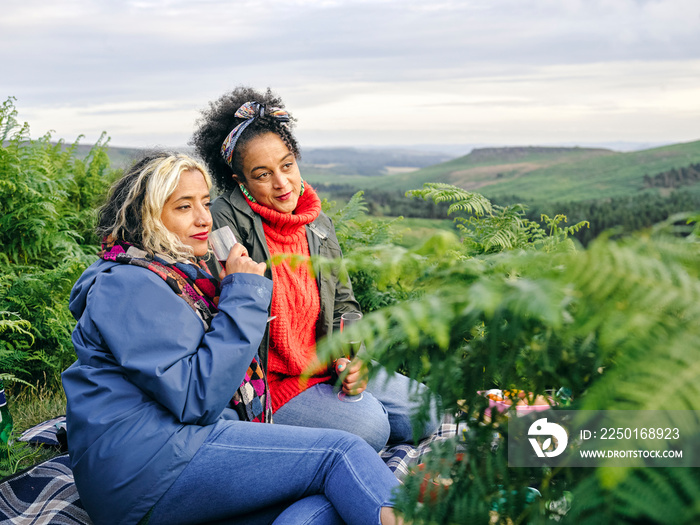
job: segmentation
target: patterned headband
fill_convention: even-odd
[[[286,123],[290,121],[289,114],[284,110],[280,108],[271,108],[268,110],[265,106],[253,101],[244,103],[236,112],[234,117],[246,119],[236,126],[228,135],[224,141],[221,148],[221,153],[226,163],[232,168],[233,153],[238,140],[242,133],[257,117],[261,117],[266,115],[271,117],[282,123]]]

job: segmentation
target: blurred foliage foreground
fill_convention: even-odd
[[[700,474],[693,468],[508,468],[505,427],[483,417],[488,401],[476,392],[490,388],[519,389],[538,394],[565,387],[574,398],[568,409],[700,410],[700,238],[696,217],[675,218],[650,230],[615,241],[604,235],[582,250],[570,237],[587,224],[566,225],[565,216],[543,217],[541,223],[526,220],[524,206],[497,207],[480,195],[442,184],[430,184],[409,193],[408,197],[449,203],[460,235],[444,231],[429,238],[415,250],[393,245],[391,224],[365,218],[361,192],[333,216],[346,257],[341,261],[315,261],[319,272],[338,265],[349,275],[366,316],[355,328],[365,341],[369,356],[391,370],[400,370],[428,385],[446,413],[454,414],[470,428],[458,439],[437,444],[426,458],[425,470],[407,478],[398,495],[398,508],[415,523],[700,523]],[[74,323],[66,307],[72,282],[95,257],[94,212],[116,172],[110,168],[102,138],[84,161],[76,159],[75,146],[51,145],[49,135],[31,141],[27,125],[18,125],[12,98],[0,108],[0,235],[2,272],[0,276],[0,377],[8,383],[35,383],[46,375],[57,390],[59,373],[74,360],[70,336]],[[447,483],[423,503],[419,503],[424,471],[439,476]],[[354,335],[349,332],[322,342],[319,352],[340,354],[342,338]]]
[[[445,231],[414,250],[402,250],[390,245],[359,246],[354,243],[351,212],[335,218],[346,255],[344,266],[355,279],[356,292],[370,312],[356,328],[365,342],[370,356],[392,370],[401,370],[428,385],[447,413],[456,414],[470,429],[457,440],[434,446],[423,470],[407,480],[399,495],[399,507],[413,523],[450,524],[483,523],[700,523],[700,468],[508,468],[507,425],[484,417],[488,401],[476,392],[492,388],[519,389],[541,395],[565,387],[574,397],[567,410],[687,410],[697,421],[700,407],[700,247],[696,217],[677,217],[653,229],[614,242],[604,235],[582,250],[569,237],[586,224],[566,226],[564,216],[542,217],[543,226],[525,219],[522,206],[496,207],[477,194],[438,184],[429,184],[422,190],[409,192],[413,197],[452,202],[451,212],[467,218],[457,218],[461,239]],[[423,494],[425,471],[442,480],[432,493]],[[341,354],[342,337],[326,341],[324,352]],[[372,223],[356,225],[376,236]],[[659,426],[675,426],[659,417]]]

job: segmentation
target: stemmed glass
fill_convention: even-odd
[[[341,315],[340,324],[340,331],[342,332],[346,329],[362,319],[362,314],[358,312],[348,312]],[[355,357],[360,349],[362,341],[359,340],[347,342],[343,346],[346,357],[351,360]],[[345,402],[355,402],[360,401],[363,397],[363,393],[352,395],[347,394],[341,389],[337,395],[339,400]]]

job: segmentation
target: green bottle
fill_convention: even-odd
[[[4,389],[4,385],[0,381],[0,447],[9,445],[8,444],[13,427],[13,421],[8,407]]]

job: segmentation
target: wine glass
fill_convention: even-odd
[[[225,269],[225,267],[231,248],[238,242],[229,226],[225,226],[212,231],[209,235],[209,241],[213,252],[216,258]]]
[[[362,319],[362,314],[359,312],[346,312],[341,315],[340,324],[340,331],[342,332],[347,328],[358,322],[358,321]],[[361,341],[351,341],[343,345],[345,355],[348,359],[352,360],[359,350],[361,345]]]
[[[340,324],[340,331],[342,332],[346,329],[362,319],[362,314],[359,312],[346,312],[341,315]],[[360,349],[362,343],[359,339],[356,341],[351,341],[343,344],[345,355],[348,359],[352,360]],[[359,402],[363,397],[363,392],[352,396],[342,391],[342,385],[340,390],[337,395],[339,400],[345,402]]]

